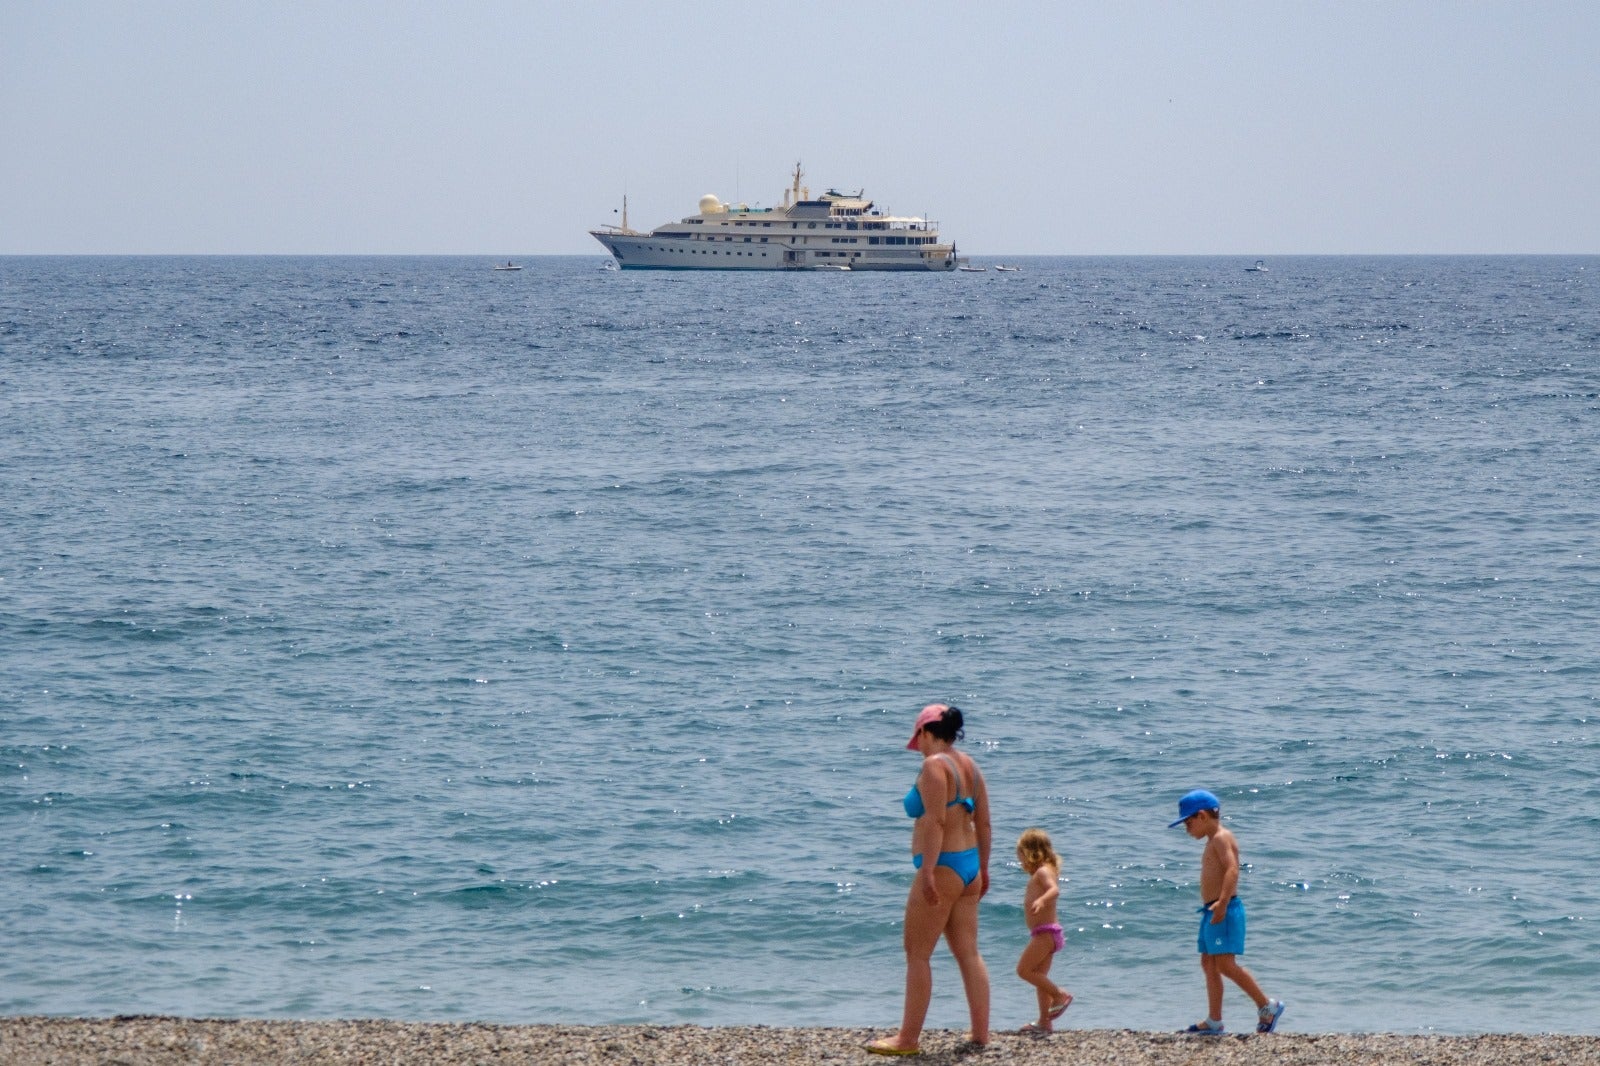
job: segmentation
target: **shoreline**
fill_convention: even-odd
[[[864,1052],[863,1043],[892,1033],[892,1028],[771,1028],[758,1026],[628,1025],[521,1025],[373,1020],[312,1021],[191,1018],[141,1015],[104,1018],[17,1016],[0,1018],[0,1057],[10,1066],[74,1066],[114,1062],[122,1066],[209,1064],[423,1063],[433,1066],[534,1063],[627,1063],[641,1066],[694,1064],[861,1063],[892,1061]],[[1064,1029],[1048,1037],[999,1032],[985,1049],[967,1045],[957,1030],[926,1031],[919,1062],[1134,1066],[1187,1066],[1196,1062],[1268,1066],[1339,1066],[1403,1062],[1421,1066],[1500,1066],[1519,1063],[1600,1064],[1600,1035],[1484,1034],[1465,1036],[1377,1034],[1248,1033],[1201,1039],[1174,1033]]]

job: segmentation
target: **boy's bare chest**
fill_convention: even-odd
[[[1214,844],[1207,847],[1202,857],[1201,868],[1201,891],[1209,899],[1221,888],[1224,872],[1228,864],[1228,855],[1223,845]]]

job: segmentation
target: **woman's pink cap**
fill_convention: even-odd
[[[913,733],[910,740],[906,746],[907,750],[917,750],[917,736],[926,725],[940,720],[948,708],[946,704],[930,704],[922,709],[916,721]]]

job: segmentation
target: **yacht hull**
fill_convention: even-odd
[[[647,235],[624,235],[596,230],[592,235],[614,256],[621,269],[706,270],[826,270],[879,271],[952,271],[956,266],[954,249],[947,245],[843,251],[796,248],[774,243],[714,243]]]

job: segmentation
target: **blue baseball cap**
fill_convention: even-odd
[[[1210,792],[1202,789],[1197,789],[1186,794],[1179,800],[1179,816],[1177,820],[1169,824],[1169,828],[1174,828],[1182,825],[1188,818],[1201,811],[1220,809],[1220,803],[1216,796]]]

